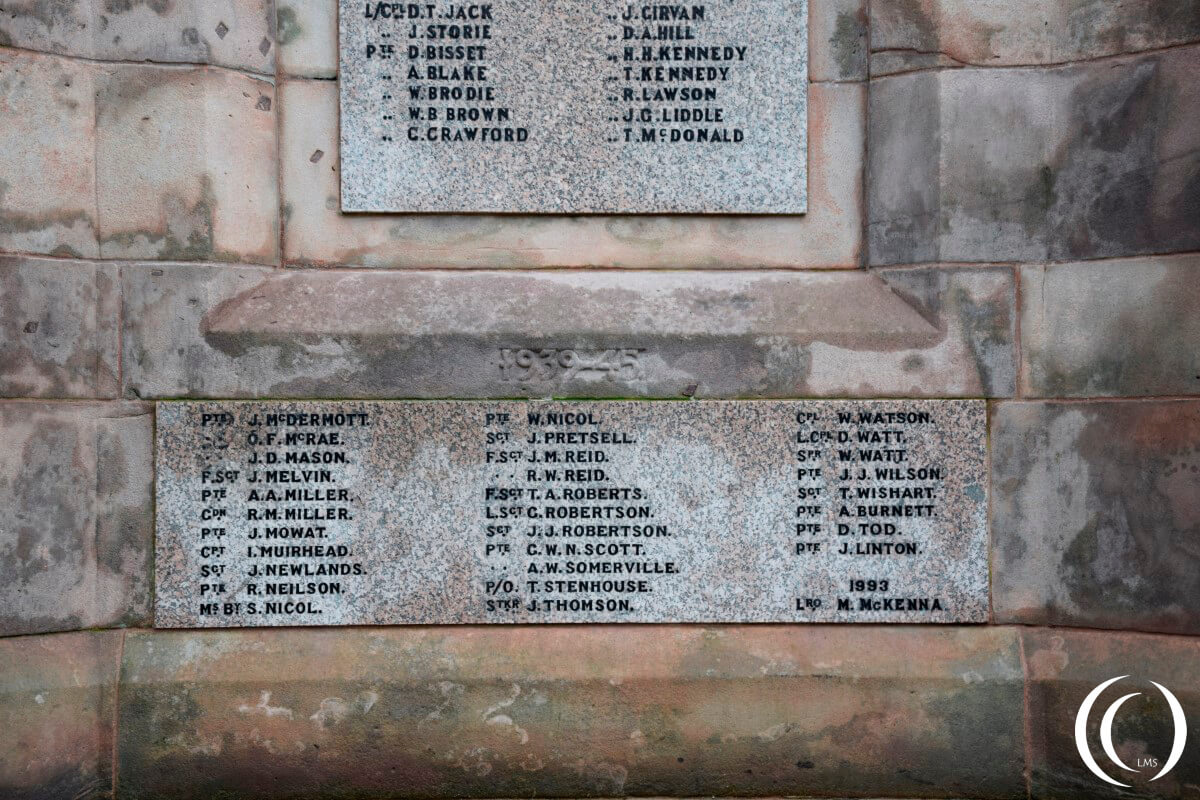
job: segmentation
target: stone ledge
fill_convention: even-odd
[[[229,70],[209,67],[187,68],[99,63],[0,48],[0,102],[9,123],[0,129],[0,250],[75,257],[237,261],[275,265],[279,260],[279,221],[274,84]]]
[[[119,332],[117,322],[120,304],[117,266],[109,264],[0,256],[0,296],[4,312],[0,320],[0,393],[4,397],[75,398],[113,398],[119,393]]]
[[[1090,0],[916,0],[912,2],[890,2],[873,5],[870,24],[872,47],[870,65],[873,76],[937,67],[1042,65],[1063,63],[1138,52],[1200,41],[1200,3],[1195,0],[1153,0],[1141,3],[1097,2]]]
[[[682,795],[825,796],[851,793],[918,795],[930,789],[980,798],[1023,798],[1022,670],[1014,630],[980,628],[915,628],[592,626],[584,627],[249,631],[128,634],[120,698],[119,768],[121,797],[322,797],[332,785],[345,797],[628,796]]]
[[[153,448],[153,410],[145,404],[125,402],[101,403],[0,401],[0,439],[6,444],[0,452],[0,508],[5,509],[5,522],[0,531],[0,635],[20,634],[149,623],[152,574],[153,508],[152,494]]]
[[[1021,302],[1022,395],[1029,397],[1081,397],[1179,395],[1200,394],[1200,253],[1178,256],[1135,259],[1106,262],[1028,266],[1020,268]],[[1200,206],[1195,223],[1200,227]]]
[[[1190,744],[1200,733],[1195,676],[1200,668],[1200,638],[1050,628],[881,626],[662,626],[449,627],[73,633],[0,639],[0,794],[21,800],[109,797],[115,741],[118,798],[222,798],[569,797],[931,797],[1185,800],[1200,779],[1197,761],[1186,758],[1162,781],[1121,773],[1134,787],[1108,793],[1079,760],[1072,729],[1082,698],[1103,680],[1128,675],[1099,698],[1087,729],[1097,754],[1100,711],[1130,686],[1143,693],[1127,705],[1114,727],[1114,749],[1129,763],[1139,756],[1165,757],[1173,737],[1170,712],[1151,680],[1169,688],[1185,708]]]
[[[992,405],[992,587],[995,621],[1200,634],[1200,504],[1200,401],[1196,400],[1055,403],[1005,402]]]
[[[116,2],[109,0],[6,0],[0,19],[0,45],[99,60],[210,64],[275,75],[274,20],[271,0],[180,0],[166,3]]]
[[[980,396],[1011,394],[1013,370],[1013,276],[1008,269],[920,270],[888,272],[500,272],[296,271],[175,265],[162,267],[123,266],[125,392],[127,396],[247,398],[631,397]],[[593,356],[609,350],[637,349],[640,371],[556,371],[508,382],[498,363],[503,350],[576,351]]]
[[[871,264],[1075,260],[1200,250],[1200,178],[1200,83],[1193,78],[1200,69],[1200,45],[1102,62],[1043,69],[961,69],[926,72],[875,79],[871,85],[868,169],[868,244]]]
[[[0,768],[0,795],[9,800],[61,800],[65,798],[104,800],[112,796],[116,693],[122,632],[85,632],[0,640]]]
[[[284,261],[301,266],[358,266],[376,268],[485,268],[590,267],[719,269],[771,267],[849,269],[859,267],[862,251],[864,124],[867,92],[863,84],[812,85],[809,94],[809,213],[804,216],[695,216],[341,215],[339,203],[337,85],[329,81],[287,80],[280,87],[281,116],[280,163],[284,208]]]

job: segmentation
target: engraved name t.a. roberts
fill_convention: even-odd
[[[372,0],[340,0],[341,204],[344,212],[708,213],[802,214],[807,210],[807,0],[725,0],[703,3],[594,5],[526,0],[496,0],[482,4],[376,2]]]
[[[523,402],[162,402],[158,415],[156,624],[166,627],[376,624],[582,622],[983,622],[988,613],[984,402],[980,401],[863,401]]]

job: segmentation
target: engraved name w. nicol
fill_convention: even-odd
[[[574,622],[983,622],[988,615],[984,401],[881,401],[499,402],[166,402],[159,407],[157,625],[165,627],[380,624]]]
[[[807,0],[717,0],[704,3],[632,5],[501,0],[480,4],[376,2],[372,0],[340,0],[341,200],[345,212],[712,213],[801,214],[807,209]]]

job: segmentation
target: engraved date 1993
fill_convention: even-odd
[[[619,348],[587,351],[568,348],[502,348],[499,352],[499,365],[503,382],[541,382],[564,381],[586,373],[612,381],[621,380],[637,380],[643,377],[643,366],[638,357],[645,352],[644,348]]]

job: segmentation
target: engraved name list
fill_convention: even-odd
[[[511,402],[165,403],[159,416],[157,625],[202,626],[513,622],[983,621],[987,615],[986,488],[983,403],[974,401]]]
[[[807,78],[807,3],[781,0],[710,0],[704,3],[638,5],[535,0],[496,0],[487,4],[406,3],[341,0],[342,208],[346,211],[697,212],[803,213],[806,205],[805,169]]]

